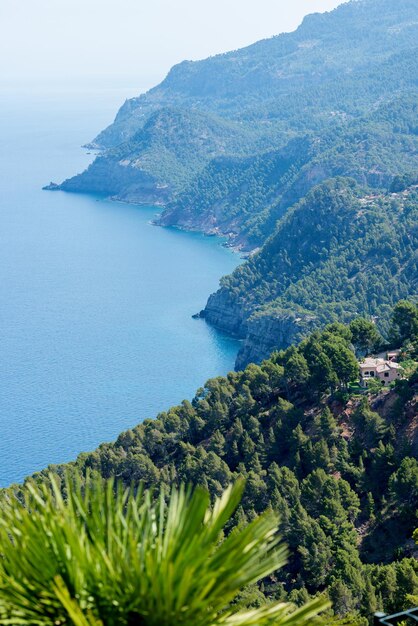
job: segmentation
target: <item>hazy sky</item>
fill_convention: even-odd
[[[329,10],[340,4],[341,0],[24,0],[0,0],[0,79],[4,82],[36,81],[49,82],[93,78],[97,81],[116,80],[152,84],[161,79],[173,64],[184,59],[197,59],[252,43],[256,40],[296,28],[305,14]]]

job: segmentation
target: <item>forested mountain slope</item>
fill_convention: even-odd
[[[112,125],[94,141],[104,149],[87,171],[55,187],[63,190],[102,193],[128,201],[162,204],[163,210],[157,223],[228,236],[231,244],[247,252],[262,250],[223,282],[220,290],[210,298],[203,314],[210,323],[245,339],[236,367],[265,358],[274,348],[287,346],[313,328],[339,317],[347,320],[359,314],[375,315],[383,332],[389,308],[398,298],[416,295],[416,192],[411,188],[404,196],[393,183],[401,177],[409,185],[418,181],[418,3],[413,0],[352,0],[331,12],[308,16],[296,31],[258,42],[252,46],[197,62],[184,62],[173,68],[162,83],[144,95],[125,102]],[[338,177],[352,178],[357,184],[340,181]]]
[[[159,220],[162,225],[176,224],[186,228],[226,234],[234,245],[247,249],[252,249],[262,244],[274,230],[277,221],[289,207],[301,198],[315,185],[326,179],[338,176],[349,176],[355,178],[360,184],[379,189],[388,189],[395,176],[418,171],[418,94],[406,93],[401,97],[397,96],[388,103],[380,104],[375,110],[353,121],[329,128],[320,132],[305,134],[291,140],[283,148],[247,158],[215,158],[175,200],[169,204]],[[414,68],[418,79],[418,48],[406,63]]]
[[[351,179],[335,178],[323,183],[312,190],[279,221],[277,229],[259,252],[221,281],[221,289],[211,296],[202,315],[210,322],[228,332],[246,338],[237,359],[237,367],[266,358],[274,348],[288,346],[299,339],[311,329],[336,320],[347,321],[359,315],[374,316],[381,331],[386,331],[391,308],[398,299],[417,294],[418,283],[418,190],[416,184],[405,188],[402,179],[397,182],[403,190],[386,194],[366,192]]]
[[[268,204],[280,196],[280,210],[284,210],[314,183],[334,174],[335,162],[318,169],[315,161],[305,176],[298,171],[307,164],[303,155],[295,153],[293,139],[322,140],[316,151],[322,153],[330,144],[351,142],[350,133],[365,133],[364,125],[357,129],[356,123],[397,98],[406,98],[416,93],[417,73],[418,8],[414,0],[361,0],[345,3],[330,13],[309,15],[296,31],[258,42],[252,46],[197,62],[184,62],[174,67],[162,83],[142,96],[127,101],[120,110],[113,124],[99,135],[93,144],[106,150],[82,176],[63,182],[61,189],[99,192],[138,202],[175,202],[161,221],[228,233],[231,228],[250,247],[261,243],[272,223],[268,220],[264,230],[247,223],[246,212],[268,214]],[[213,157],[254,156],[254,164],[243,163],[258,177],[267,168],[270,173],[264,190],[250,188],[243,202],[245,215],[240,215],[241,198],[235,206],[235,168],[231,180],[225,181],[225,197],[220,197],[216,176],[218,162],[210,163]],[[385,157],[374,158],[374,147],[359,179],[381,185],[393,174],[393,168]],[[400,174],[409,167],[412,145],[394,146]],[[276,149],[288,163],[288,176],[283,178],[283,163],[270,163],[270,155],[259,156]],[[207,190],[206,216],[201,215],[201,186]],[[287,198],[285,193],[291,177],[296,187]],[[210,195],[224,207],[218,223],[217,207]],[[376,147],[380,142],[376,136],[369,141]],[[255,206],[249,207],[253,192]],[[274,189],[269,189],[268,179],[272,181]],[[351,174],[345,168],[340,174]],[[204,180],[195,179],[200,173]]]
[[[242,119],[269,118],[272,110],[288,127],[288,118],[303,113],[297,100],[291,95],[302,92],[310,96],[320,87],[320,98],[328,99],[328,106],[321,110],[314,104],[304,125],[316,117],[320,119],[335,115],[334,107],[338,100],[347,101],[346,106],[340,113],[355,114],[376,98],[372,90],[385,88],[377,80],[376,68],[395,55],[399,56],[417,46],[417,7],[414,0],[361,0],[343,4],[331,13],[308,15],[296,31],[260,41],[248,47],[195,62],[185,61],[173,67],[162,83],[145,94],[127,101],[118,114],[114,123],[94,140],[97,145],[107,147],[118,145],[130,138],[137,132],[152,111],[163,106],[177,106],[200,109]],[[350,80],[357,71],[369,79],[367,72],[374,76],[372,88],[365,80],[362,86],[355,85],[356,80]],[[358,98],[353,98],[353,88],[357,90]],[[402,80],[408,83],[408,75]],[[367,92],[371,96],[362,98]],[[331,94],[324,95],[330,88]]]
[[[91,192],[117,196],[121,200],[164,204],[178,191],[190,182],[213,157],[231,152],[242,155],[252,153],[267,145],[261,135],[249,126],[242,126],[238,122],[223,119],[210,113],[167,107],[156,110],[150,116],[142,129],[135,134],[126,142],[110,149],[96,158],[86,171],[64,182],[60,187],[67,191]]]
[[[408,594],[418,594],[418,567],[411,535],[417,523],[415,512],[418,506],[418,378],[413,372],[411,357],[418,358],[418,308],[404,302],[396,308],[391,335],[398,345],[402,344],[410,359],[403,364],[411,376],[410,380],[399,380],[393,388],[362,397],[347,393],[347,384],[358,377],[358,366],[350,344],[362,345],[363,340],[353,328],[337,323],[311,335],[299,345],[275,354],[259,366],[252,364],[244,370],[208,381],[191,402],[187,401],[119,436],[115,443],[102,445],[93,453],[80,455],[75,464],[51,468],[58,476],[68,467],[82,478],[87,471],[96,471],[105,477],[116,476],[135,485],[141,480],[148,486],[172,485],[181,482],[205,485],[213,495],[218,493],[237,476],[245,476],[247,481],[243,502],[234,519],[234,524],[245,524],[270,506],[281,515],[281,530],[290,547],[291,558],[286,570],[264,580],[261,588],[247,589],[245,600],[258,605],[271,597],[303,602],[309,594],[323,592],[331,598],[337,615],[360,614],[369,617],[377,609],[395,612],[409,606]]]

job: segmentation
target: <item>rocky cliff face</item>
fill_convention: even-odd
[[[247,234],[242,231],[241,225],[237,219],[225,220],[221,220],[217,219],[216,210],[216,205],[214,208],[215,213],[201,216],[196,215],[193,211],[184,210],[180,211],[170,211],[168,212],[164,209],[161,215],[155,220],[155,224],[164,227],[174,226],[186,231],[203,233],[210,236],[216,236],[226,238],[228,247],[231,247],[245,255],[254,251],[256,244],[248,238]]]
[[[273,351],[286,348],[299,341],[307,333],[311,330],[315,322],[315,318],[286,312],[269,312],[251,315],[251,311],[236,299],[228,290],[222,288],[209,297],[206,307],[200,314],[207,322],[222,330],[236,337],[244,339],[242,346],[238,353],[235,365],[236,370],[242,369],[251,362],[259,363],[264,359],[268,358]]]
[[[300,317],[290,314],[284,314],[279,315],[275,314],[265,314],[261,316],[250,319],[246,325],[247,330],[245,339],[236,359],[235,368],[237,371],[243,369],[251,362],[259,363],[270,356],[273,351],[286,348],[293,344],[298,343],[303,336],[307,333],[310,326],[314,320]]]
[[[221,288],[210,296],[205,308],[200,315],[209,323],[223,331],[239,338],[245,338],[248,315],[248,312],[242,307],[238,301],[234,299],[231,293],[225,289]]]
[[[64,181],[59,185],[54,185],[54,189],[60,189],[64,191],[84,193],[97,193],[112,197],[113,199],[142,204],[153,204],[158,205],[165,204],[172,190],[168,185],[164,185],[153,176],[137,167],[130,162],[102,156],[97,158],[84,172]]]

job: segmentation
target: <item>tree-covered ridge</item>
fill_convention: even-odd
[[[243,127],[236,122],[220,118],[212,114],[166,107],[158,110],[149,117],[141,131],[122,144],[109,150],[95,159],[86,171],[64,182],[60,188],[70,191],[91,191],[115,195],[122,199],[129,199],[135,196],[137,200],[142,199],[154,188],[154,193],[161,201],[165,201],[177,191],[189,183],[213,157],[226,153],[247,154],[267,147],[262,135],[249,127]]]
[[[228,235],[231,242],[245,249],[252,249],[262,244],[274,231],[276,222],[290,206],[300,199],[315,185],[326,179],[338,176],[351,176],[360,184],[378,188],[388,188],[394,176],[417,171],[418,140],[416,123],[418,112],[418,102],[416,94],[405,94],[401,97],[395,96],[389,103],[385,102],[370,113],[354,121],[347,120],[328,124],[328,128],[294,138],[279,149],[245,158],[232,158],[214,159],[209,164],[174,201],[168,204],[160,220],[161,224],[176,224],[187,228],[218,232]]]
[[[252,307],[270,299],[274,304],[297,305],[310,312],[315,312],[323,306],[325,315],[332,315],[333,306],[337,305],[339,319],[344,319],[344,315],[366,314],[386,317],[395,302],[416,289],[417,269],[415,254],[418,242],[416,228],[418,216],[418,188],[412,187],[397,193],[364,195],[364,191],[349,179],[333,179],[315,188],[281,220],[275,234],[268,240],[261,251],[236,270],[236,276],[224,278],[223,285],[238,294],[241,281],[246,284],[241,295]]]
[[[356,74],[362,75],[360,95],[368,90],[369,77],[373,76],[373,88],[387,91],[383,81],[377,81],[381,66],[388,71],[386,64],[395,54],[399,57],[417,46],[417,7],[413,0],[364,0],[360,2],[347,2],[329,13],[308,15],[297,30],[261,41],[242,49],[195,62],[185,61],[173,67],[164,81],[145,94],[127,101],[120,110],[113,125],[98,136],[95,142],[105,147],[118,145],[137,132],[143,125],[150,113],[163,106],[171,105],[215,112],[223,116],[244,119],[258,117],[269,121],[269,112],[273,109],[278,117],[291,118],[293,111],[303,115],[298,103],[298,94],[305,91],[311,95],[320,90],[322,99],[328,97],[330,106],[323,107],[322,116],[335,112],[335,104],[339,102],[341,113],[365,111],[362,98],[355,99],[352,89]],[[409,84],[409,75],[404,71],[400,77],[392,68],[394,84],[392,94],[399,84]],[[344,94],[345,86],[351,82],[350,94],[331,102],[335,93]],[[319,107],[315,106],[310,109],[308,117],[320,117]]]
[[[308,16],[295,32],[264,40],[246,48],[197,62],[185,62],[174,67],[162,83],[142,96],[127,101],[118,113],[114,123],[95,140],[105,151],[84,174],[64,182],[60,188],[73,191],[94,191],[137,202],[173,203],[161,222],[210,231],[231,232],[250,249],[261,244],[271,232],[276,219],[314,184],[334,175],[347,175],[376,186],[386,185],[393,174],[407,172],[416,153],[413,129],[404,127],[397,136],[391,119],[373,120],[374,112],[397,100],[403,103],[416,97],[417,74],[416,55],[418,12],[415,3],[409,0],[363,0],[342,5],[330,13]],[[292,151],[294,139],[319,142],[317,158],[306,160]],[[218,160],[221,156],[234,157],[253,155],[254,163],[229,166],[230,160]],[[288,161],[286,177],[280,158],[275,171],[270,154],[282,150],[282,158]],[[247,171],[249,178],[248,188],[241,183]]]
[[[418,594],[418,569],[410,539],[416,524],[415,514],[418,506],[418,430],[417,425],[418,381],[417,374],[376,395],[360,397],[347,395],[347,384],[358,377],[358,366],[352,350],[352,343],[362,352],[377,341],[373,324],[358,321],[349,327],[336,323],[311,335],[298,346],[274,354],[259,366],[252,364],[244,370],[208,381],[191,402],[187,401],[119,436],[115,443],[102,445],[95,452],[81,455],[71,470],[82,477],[89,471],[98,472],[105,477],[117,476],[127,484],[144,481],[146,486],[171,486],[183,482],[203,485],[213,494],[218,494],[239,475],[246,478],[244,497],[232,524],[245,525],[270,507],[281,516],[281,531],[290,548],[291,559],[284,571],[264,579],[260,588],[248,588],[245,598],[257,607],[271,597],[303,602],[310,596],[323,591],[331,598],[337,615],[359,613],[368,617],[377,608],[395,612],[409,605],[408,594]],[[416,358],[418,354],[418,308],[412,304],[402,301],[395,309],[391,331],[392,340],[403,344],[405,353]],[[53,467],[54,472],[60,476],[65,468]],[[413,371],[410,360],[405,363],[406,371]]]
[[[418,201],[418,187],[401,185],[402,191],[383,194],[364,190],[352,180],[336,178],[325,182],[313,189],[278,222],[276,232],[267,241],[261,250],[236,269],[233,274],[222,279],[220,290],[209,298],[205,313],[208,320],[222,326],[219,310],[223,307],[232,309],[240,323],[232,330],[244,337],[265,317],[277,319],[289,317],[298,318],[298,332],[302,334],[310,329],[335,320],[348,321],[358,315],[374,316],[381,331],[386,331],[391,309],[398,299],[417,295]],[[273,335],[267,349],[271,351],[280,345],[280,338]],[[403,178],[399,177],[393,182],[395,187]]]
[[[166,207],[157,223],[164,225],[176,224],[191,229],[196,229],[228,235],[229,241],[237,245],[243,243],[247,247],[253,247],[263,241],[274,228],[275,222],[285,209],[280,201],[284,194],[297,179],[300,170],[318,150],[312,137],[303,137],[289,141],[283,148],[244,158],[234,157],[221,157],[211,160],[206,167],[175,200]]]

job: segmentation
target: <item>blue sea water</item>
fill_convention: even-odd
[[[151,226],[150,221],[157,209],[150,207],[139,207],[83,195],[41,191],[41,187],[51,180],[58,181],[83,169],[93,157],[80,147],[108,123],[128,92],[121,90],[85,90],[37,94],[5,90],[0,107],[0,486],[5,486],[49,465],[74,459],[79,452],[91,450],[101,442],[114,439],[120,432],[188,397],[209,377],[223,374],[232,368],[239,344],[209,327],[203,320],[192,320],[191,315],[201,309],[222,275],[231,272],[240,259],[213,238]]]

